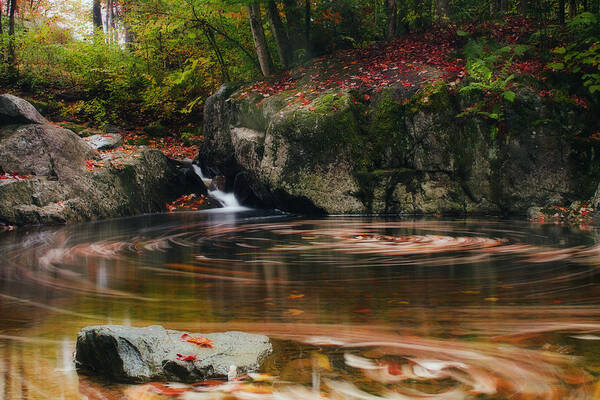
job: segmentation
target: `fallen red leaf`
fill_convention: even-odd
[[[177,359],[181,361],[193,361],[197,358],[196,357],[195,355],[191,355],[185,356],[181,354],[177,353]]]

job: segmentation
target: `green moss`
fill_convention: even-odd
[[[65,123],[61,124],[61,127],[72,131],[78,134],[79,134],[86,129],[86,127],[82,125],[70,123]]]
[[[353,149],[359,141],[359,122],[352,106],[351,95],[345,92],[341,97],[331,93],[326,93],[314,99],[310,106],[304,106],[294,102],[281,111],[280,115],[272,121],[270,129],[275,139],[282,138],[291,144],[289,158],[291,163],[290,168],[304,164],[308,156],[317,163],[322,161],[335,160],[337,156]],[[277,140],[274,140],[274,146],[277,146]]]
[[[168,135],[168,131],[166,127],[162,125],[163,124],[159,121],[153,121],[145,127],[144,128],[144,132],[149,135],[152,136],[156,137],[160,137]]]

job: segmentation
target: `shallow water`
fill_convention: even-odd
[[[330,398],[335,399],[600,399],[600,292],[598,270],[600,259],[599,230],[593,227],[571,228],[559,225],[504,221],[459,221],[337,217],[309,220],[251,211],[233,213],[215,211],[163,214],[61,227],[30,228],[0,234],[0,399],[80,398],[109,399],[199,398],[280,399]],[[190,385],[112,385],[76,374],[72,360],[75,336],[83,326],[108,323],[142,326],[154,324],[194,332],[240,330],[267,334],[275,340],[276,353],[266,364],[262,375],[214,386]]]

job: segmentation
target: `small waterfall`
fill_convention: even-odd
[[[219,190],[210,190],[212,180],[204,175],[200,167],[194,164],[192,166],[194,171],[201,179],[207,188],[208,190],[208,195],[216,200],[223,208],[230,209],[238,209],[242,210],[247,208],[242,206],[241,206],[234,193],[227,193],[223,191]]]
[[[192,164],[193,169],[195,173],[199,176],[207,188],[209,188],[213,180],[205,176],[204,175],[201,169],[198,165],[194,164]]]

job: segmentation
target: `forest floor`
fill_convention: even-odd
[[[504,45],[524,44],[537,28],[531,20],[517,17],[511,17],[502,22],[471,23],[460,27],[453,25],[435,27],[425,32],[408,34],[390,42],[379,43],[368,47],[344,50],[314,59],[305,66],[301,66],[277,76],[250,84],[247,88],[249,93],[257,93],[266,97],[287,90],[299,90],[305,95],[335,89],[380,90],[389,86],[400,86],[418,88],[441,79],[449,82],[466,76],[466,61],[461,51],[466,42],[466,37],[488,37]],[[531,75],[540,78],[545,64],[540,59],[527,55],[526,57],[512,58],[508,73],[517,72]]]

